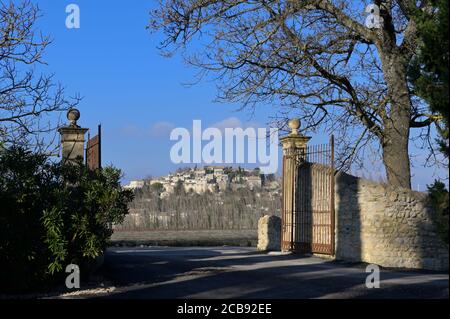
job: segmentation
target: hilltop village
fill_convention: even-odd
[[[174,173],[156,178],[132,181],[123,187],[134,190],[135,198],[129,206],[130,212],[125,218],[123,224],[114,226],[116,230],[144,230],[215,229],[256,229],[259,218],[265,214],[274,214],[279,216],[281,207],[281,186],[275,175],[262,175],[259,169],[252,169],[212,166],[179,169]]]
[[[164,198],[175,192],[177,188],[182,187],[186,193],[192,193],[202,194],[208,191],[214,193],[222,192],[226,190],[236,190],[242,188],[246,188],[251,190],[263,188],[268,189],[277,189],[280,185],[274,175],[263,175],[258,168],[251,170],[245,169],[241,167],[237,168],[218,166],[206,166],[199,168],[188,168],[180,169],[176,172],[168,175],[157,178],[153,178],[146,180],[138,180],[132,181],[123,188],[138,189],[143,188],[146,184],[160,189],[160,196]]]

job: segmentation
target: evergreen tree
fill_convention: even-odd
[[[449,44],[448,39],[449,35],[448,30],[448,0],[427,0],[428,4],[432,6],[433,10],[424,11],[418,9],[414,15],[419,35],[420,46],[417,55],[412,61],[409,71],[409,77],[415,93],[427,103],[431,112],[441,119],[436,123],[440,137],[439,142],[441,150],[447,158],[449,155],[449,126],[448,128],[449,106],[448,80],[449,72]]]

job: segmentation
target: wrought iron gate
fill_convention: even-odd
[[[98,125],[98,134],[92,138],[90,138],[90,133],[88,133],[88,140],[86,148],[86,164],[89,169],[94,170],[100,168],[101,168],[101,125]]]
[[[292,194],[283,193],[283,203],[293,203],[292,207],[283,207],[282,222],[282,249],[303,253],[317,253],[334,255],[334,233],[335,229],[334,202],[334,140],[332,136],[329,144],[309,146],[302,150],[301,154],[294,154],[297,160],[288,162],[283,156],[283,179],[287,178],[294,185]],[[283,187],[287,184],[283,180]]]

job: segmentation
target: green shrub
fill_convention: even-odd
[[[47,288],[55,282],[63,283],[64,269],[69,264],[74,263],[80,266],[82,276],[90,271],[90,267],[95,259],[102,254],[112,233],[111,224],[120,223],[128,212],[127,207],[133,196],[132,192],[121,189],[119,181],[121,175],[120,170],[112,167],[91,171],[81,164],[63,165],[51,162],[46,156],[30,152],[20,148],[11,148],[0,152],[0,291],[21,291]]]
[[[445,184],[441,182],[436,180],[433,185],[428,185],[428,194],[430,202],[432,206],[436,213],[436,217],[435,220],[439,234],[443,241],[448,245],[449,237],[449,191],[445,188]]]

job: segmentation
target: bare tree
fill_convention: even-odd
[[[19,4],[15,1],[0,1],[0,142],[6,144],[27,144],[36,147],[43,147],[43,140],[42,133],[53,132],[56,126],[55,121],[48,117],[51,113],[65,110],[78,103],[79,98],[65,99],[64,90],[61,85],[53,83],[53,76],[38,73],[37,68],[41,65],[45,65],[42,58],[45,50],[50,43],[49,37],[43,35],[35,29],[40,12],[38,7],[29,1],[23,1]]]
[[[389,184],[410,188],[410,160],[408,150],[411,128],[426,128],[439,119],[432,114],[427,114],[423,102],[415,97],[408,86],[407,69],[417,47],[416,25],[410,17],[415,10],[427,10],[427,1],[400,0],[394,1],[373,1],[380,8],[381,24],[378,28],[368,28],[364,22],[367,16],[363,9],[370,3],[338,0],[222,0],[160,0],[159,8],[151,13],[152,18],[149,27],[153,31],[162,30],[165,36],[160,48],[165,53],[170,54],[194,41],[193,52],[185,56],[188,62],[201,68],[200,76],[212,71],[218,78],[219,100],[224,101],[242,102],[244,107],[253,107],[263,102],[281,106],[279,115],[288,114],[293,111],[302,118],[306,131],[324,127],[338,135],[342,162],[351,162],[364,155],[364,145],[379,145]]]

